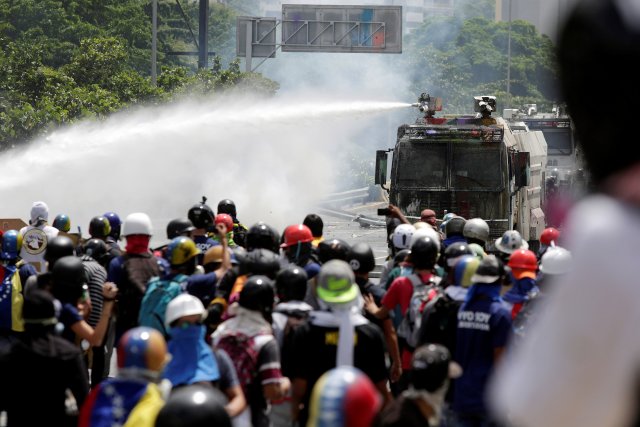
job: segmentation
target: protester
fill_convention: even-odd
[[[337,366],[354,366],[364,372],[374,384],[386,403],[391,400],[387,384],[388,373],[385,364],[385,355],[384,340],[381,330],[361,315],[362,302],[358,286],[355,282],[355,277],[350,265],[341,260],[332,260],[323,265],[318,276],[317,294],[326,308],[321,311],[312,312],[308,323],[295,330],[292,361],[293,401],[294,418],[304,426],[309,416],[309,403],[314,385],[325,372]]]
[[[429,344],[417,348],[412,358],[409,388],[397,399],[380,413],[372,426],[377,427],[421,427],[425,426],[436,427],[441,426],[444,398],[449,386],[449,380],[458,378],[462,373],[459,365],[453,361],[450,353],[445,346],[434,344]]]
[[[601,0],[579,3],[571,10],[562,29],[557,54],[560,70],[560,82],[577,132],[580,151],[586,160],[596,193],[582,199],[573,209],[562,231],[562,243],[572,254],[572,268],[561,278],[553,282],[537,323],[532,326],[520,344],[507,354],[496,375],[492,402],[500,419],[517,426],[616,427],[638,424],[638,368],[640,357],[637,335],[640,313],[639,302],[637,242],[640,238],[640,185],[640,153],[636,148],[636,135],[620,123],[620,114],[593,114],[593,88],[605,88],[608,105],[615,105],[616,111],[633,111],[640,94],[639,87],[635,84],[640,53],[640,10],[636,1]]]
[[[373,420],[380,409],[382,401],[374,385],[366,374],[356,368],[348,366],[339,366],[328,371],[319,378],[313,389],[310,402],[310,411],[308,427],[370,427]]]
[[[22,313],[25,325],[24,339],[13,344],[8,352],[0,355],[0,376],[2,384],[0,388],[0,412],[6,411],[8,425],[14,427],[53,426],[70,427],[78,424],[74,406],[65,402],[74,401],[78,407],[82,405],[88,392],[88,379],[87,370],[80,351],[76,346],[56,334],[59,306],[48,292],[35,290],[26,296]]]
[[[23,243],[20,252],[20,258],[34,267],[38,273],[45,271],[45,263],[44,256],[49,241],[58,235],[59,231],[55,228],[47,224],[49,213],[49,209],[46,203],[41,201],[33,202],[30,215],[29,225],[19,230]]]
[[[117,425],[143,427],[152,427],[158,413],[164,404],[164,397],[161,389],[158,385],[161,379],[160,375],[165,365],[170,358],[164,338],[159,332],[151,328],[137,327],[126,332],[122,337],[118,345],[118,373],[117,377],[104,380],[101,384],[94,388],[82,408],[80,415],[79,427],[97,427]]]
[[[501,261],[494,256],[489,256],[480,262],[475,274],[471,278],[472,285],[458,313],[458,329],[455,354],[455,360],[462,367],[463,373],[455,382],[454,395],[452,409],[455,413],[458,425],[473,426],[491,425],[492,420],[488,411],[486,389],[491,373],[499,361],[506,347],[511,331],[511,313],[501,300],[500,295],[502,279],[505,273]]]

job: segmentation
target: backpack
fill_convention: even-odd
[[[183,284],[189,277],[179,274],[169,280],[156,277],[151,279],[148,284],[146,292],[142,300],[138,320],[139,326],[151,327],[159,331],[166,337],[169,335],[165,323],[165,314],[168,303],[183,292]]]
[[[422,324],[417,336],[419,345],[426,342],[440,344],[446,347],[454,354],[457,329],[457,317],[462,301],[457,301],[451,298],[440,290],[436,296],[426,305],[422,317]]]
[[[143,254],[127,254],[123,255],[122,274],[122,283],[117,283],[120,290],[117,318],[118,328],[121,330],[126,330],[138,325],[139,311],[142,299],[146,293],[147,283],[154,277],[160,276],[160,270],[157,259],[150,253]]]
[[[413,290],[409,305],[402,319],[397,331],[398,336],[404,339],[410,347],[415,348],[418,343],[417,335],[420,328],[422,317],[422,313],[426,305],[434,296],[436,287],[440,281],[439,277],[432,275],[427,283],[423,282],[419,275],[412,274],[406,277],[412,282]]]
[[[223,336],[219,339],[215,345],[216,349],[222,349],[228,354],[233,363],[241,386],[245,396],[250,396],[249,391],[258,373],[258,359],[260,351],[265,344],[275,338],[269,334],[260,334],[253,336],[248,336],[242,333],[234,332]]]

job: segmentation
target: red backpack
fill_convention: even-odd
[[[223,336],[216,343],[216,348],[224,350],[229,356],[233,363],[236,370],[237,375],[245,396],[249,396],[248,392],[251,385],[256,379],[258,372],[258,359],[260,351],[265,344],[275,337],[269,334],[261,334],[253,336],[248,336],[242,333],[234,332]]]

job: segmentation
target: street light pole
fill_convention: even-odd
[[[154,87],[157,83],[157,0],[152,0],[152,40],[151,63],[151,82]]]
[[[507,84],[506,88],[507,96],[507,107],[511,108],[511,93],[510,89],[511,71],[511,42],[512,20],[512,0],[509,0],[508,9],[508,32],[507,61]]]
[[[199,7],[199,54],[198,69],[208,68],[208,30],[209,8],[209,0],[200,0]]]

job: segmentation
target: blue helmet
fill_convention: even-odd
[[[0,256],[3,260],[12,260],[18,258],[19,253],[21,249],[22,243],[22,236],[18,231],[14,230],[8,230],[3,234],[2,239],[2,250]]]
[[[167,346],[164,338],[160,332],[155,329],[146,327],[137,327],[127,331],[120,340],[118,348],[118,363],[120,370],[131,369],[154,372],[161,372],[167,361]]]
[[[457,286],[461,286],[466,288],[470,287],[472,283],[471,278],[475,273],[481,261],[474,255],[462,255],[457,261],[454,266],[453,275],[454,273],[454,284]]]
[[[114,212],[108,212],[103,215],[109,221],[111,228],[109,235],[115,239],[119,239],[121,231],[121,226],[122,222],[119,216]]]

